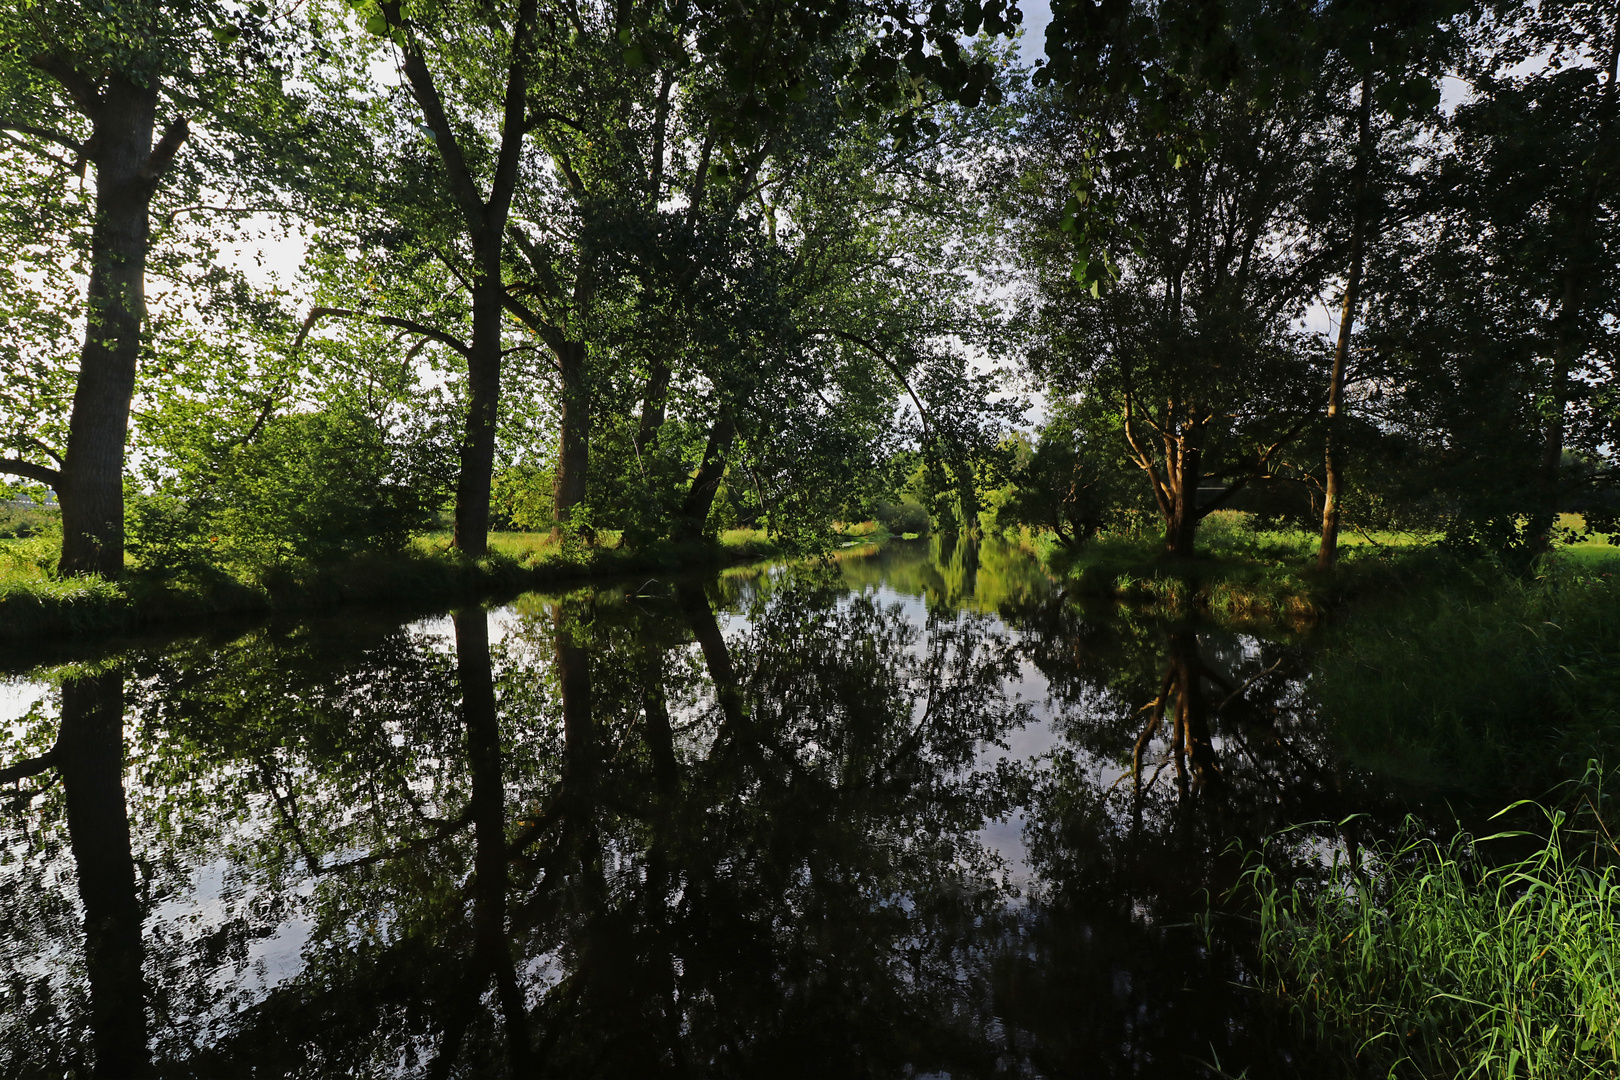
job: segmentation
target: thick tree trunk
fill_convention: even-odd
[[[455,512],[454,546],[467,555],[478,557],[487,553],[490,504],[502,365],[502,285],[499,240],[492,240],[496,251],[482,254],[480,275],[473,287],[473,326],[468,358],[468,406],[460,455]]]
[[[96,1077],[123,1078],[146,1076],[152,1071],[147,1041],[146,986],[143,975],[142,923],[123,782],[123,673],[116,672],[67,681],[62,688],[62,722],[55,755],[63,786],[68,826],[84,912],[86,969],[90,985],[92,1034]]]
[[[554,515],[558,530],[566,525],[574,508],[585,503],[589,462],[590,418],[590,391],[586,361],[587,353],[584,342],[570,341],[557,351],[561,382],[558,461],[553,483]]]
[[[1370,124],[1372,99],[1371,74],[1369,70],[1362,79],[1358,116],[1358,155],[1353,184],[1353,211],[1349,266],[1330,381],[1327,409],[1323,518],[1317,565],[1320,570],[1329,570],[1336,564],[1341,513],[1343,466],[1340,451],[1345,373],[1364,266],[1365,235],[1368,227],[1365,194],[1367,175],[1373,150]]]
[[[60,492],[64,531],[60,570],[65,575],[99,574],[112,579],[122,572],[124,541],[123,463],[144,318],[144,272],[149,242],[149,209],[156,182],[187,132],[181,120],[155,149],[152,140],[159,89],[152,79],[144,85],[110,76],[92,110],[92,154],[97,188],[87,300],[87,326],[74,398]]]
[[[702,461],[679,511],[678,534],[687,537],[697,537],[702,535],[716,494],[724,476],[730,450],[736,434],[736,429],[729,410],[723,410],[711,429],[706,445]]]
[[[1170,513],[1166,520],[1166,549],[1171,556],[1190,557],[1195,553],[1196,534],[1200,516],[1198,510],[1198,489],[1201,478],[1201,453],[1191,438],[1184,436],[1180,447],[1166,464],[1166,485],[1168,489]]]
[[[517,981],[507,927],[508,855],[499,726],[490,658],[487,614],[480,608],[454,614],[458,671],[472,791],[469,809],[475,831],[474,938],[477,964],[493,978],[506,1029],[508,1056],[514,1075],[532,1074],[526,1003]]]
[[[656,360],[651,366],[642,397],[642,407],[636,439],[637,452],[645,452],[664,422],[668,389],[672,374],[670,367],[663,360]]]

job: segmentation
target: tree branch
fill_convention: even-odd
[[[189,135],[189,122],[185,116],[179,116],[171,123],[141,169],[139,175],[150,183],[156,184],[171,165],[180,147]]]
[[[0,119],[0,130],[11,131],[31,136],[55,143],[68,149],[79,155],[84,154],[84,144],[56,131],[7,119]]]
[[[445,332],[414,321],[387,315],[376,315],[351,309],[321,306],[313,308],[304,321],[292,345],[293,352],[297,353],[316,321],[325,316],[331,316],[362,319],[410,331],[446,345],[465,357],[470,357],[471,348],[459,339]]]
[[[43,754],[0,769],[0,784],[10,783],[42,773],[55,764],[57,750],[53,745],[52,749]]]
[[[60,57],[41,54],[30,58],[31,65],[48,74],[66,89],[81,113],[94,121],[101,109],[103,103],[100,93],[92,81]]]
[[[57,470],[19,459],[5,458],[0,460],[0,474],[6,474],[28,478],[58,489],[61,483],[61,473]]]
[[[452,128],[431,72],[427,67],[418,47],[412,42],[404,50],[404,72],[425,119],[434,136],[434,141],[446,170],[452,194],[462,211],[469,233],[480,235],[487,220],[486,208],[471,175],[462,150]],[[405,30],[405,23],[398,0],[383,0],[381,10],[391,28]]]

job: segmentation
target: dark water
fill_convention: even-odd
[[[773,567],[546,596],[407,622],[371,615],[267,626],[56,661],[0,683],[0,715],[11,720],[0,795],[0,1076],[1164,1077],[1319,1073],[1302,1037],[1254,986],[1248,924],[1239,916],[1197,920],[1238,878],[1244,856],[1233,847],[1291,825],[1373,811],[1354,828],[1377,831],[1400,812],[1397,800],[1336,761],[1310,710],[1308,650],[1282,634],[1240,634],[1076,605],[1016,551],[935,543],[896,546],[829,567]],[[1359,842],[1339,827],[1311,824],[1291,834],[1281,854],[1305,866]],[[1130,778],[1133,750],[1160,697],[1174,702],[1143,750],[1140,794]]]

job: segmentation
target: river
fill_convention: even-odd
[[[938,539],[841,552],[836,561],[617,583],[409,619],[377,613],[217,627],[199,635],[63,651],[0,681],[0,718],[7,722],[0,875],[0,1076],[1096,1077],[1291,1076],[1315,1072],[1307,1039],[1264,991],[1238,886],[1247,858],[1269,836],[1271,858],[1308,875],[1396,828],[1408,807],[1399,793],[1340,760],[1311,706],[1310,643],[1287,631],[1170,622],[1119,604],[1081,604],[1016,548]]]

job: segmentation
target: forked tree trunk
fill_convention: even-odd
[[[99,91],[80,86],[75,96],[93,123],[88,155],[95,168],[96,199],[87,300],[87,326],[73,402],[59,493],[63,511],[63,544],[59,567],[64,575],[96,574],[115,579],[123,569],[124,542],[123,464],[145,312],[144,273],[150,236],[149,207],[158,182],[188,133],[185,120],[176,121],[155,148],[152,143],[158,94],[155,75],[140,85],[124,77],[109,76]],[[70,70],[41,64],[69,84],[80,77]]]
[[[1343,482],[1343,463],[1341,457],[1343,399],[1345,375],[1364,266],[1365,235],[1368,227],[1365,188],[1373,150],[1370,123],[1372,99],[1370,69],[1362,79],[1358,116],[1358,147],[1352,197],[1353,202],[1350,259],[1329,388],[1324,461],[1324,495],[1322,529],[1317,562],[1318,569],[1327,570],[1334,566],[1337,558]]]
[[[1191,557],[1195,552],[1196,533],[1200,518],[1198,510],[1198,489],[1202,474],[1201,452],[1192,435],[1184,434],[1181,447],[1166,464],[1166,481],[1169,509],[1165,524],[1167,553],[1179,557]]]

